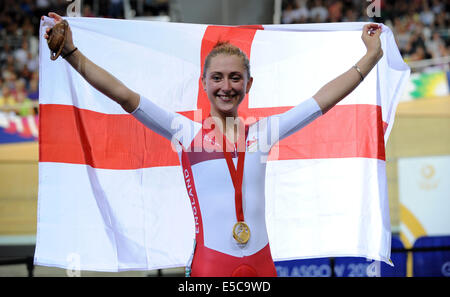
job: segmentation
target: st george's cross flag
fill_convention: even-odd
[[[52,20],[45,17],[40,26],[40,106],[38,222],[36,240],[35,265],[103,271],[142,270],[185,266],[192,252],[194,233],[194,220],[177,154],[170,142],[147,128],[113,101],[88,84],[64,59],[50,60],[50,53],[43,35]],[[400,56],[391,30],[383,25],[381,38],[384,57],[357,88],[334,108],[298,132],[282,140],[271,151],[267,162],[266,183],[266,219],[273,260],[350,256],[369,258],[389,263],[391,235],[385,166],[385,146],[393,124],[396,106],[409,74],[409,69]],[[251,90],[240,106],[241,116],[260,118],[282,113],[310,97],[325,84],[353,66],[367,52],[360,36],[364,23],[244,26],[221,26],[91,18],[67,18],[72,30],[74,43],[88,58],[109,72],[131,89],[162,107],[195,120],[197,112],[208,115],[208,99],[200,83],[204,59],[217,41],[228,41],[238,46],[248,55],[254,82]]]

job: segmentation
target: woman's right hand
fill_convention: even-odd
[[[71,26],[67,26],[68,30],[66,34],[66,37],[64,45],[62,52],[62,56],[68,53],[74,49],[75,47],[73,43],[72,34],[70,27]],[[55,23],[55,25],[62,22],[63,20],[61,16],[55,13],[51,12],[49,12],[48,16],[53,19],[54,19]],[[48,40],[49,36],[49,32],[51,28],[52,27],[48,27],[47,29],[46,27],[46,33],[44,34],[44,38]],[[44,17],[44,16],[40,17],[43,21]]]

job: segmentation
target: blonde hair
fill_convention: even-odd
[[[240,57],[242,61],[244,67],[247,72],[247,76],[248,80],[251,77],[250,72],[250,65],[249,60],[246,54],[238,47],[234,45],[227,41],[218,41],[211,51],[207,56],[205,60],[203,71],[203,78],[205,78],[207,70],[210,64],[211,59],[221,54],[229,55],[230,56],[234,55]]]

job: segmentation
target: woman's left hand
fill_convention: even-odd
[[[378,61],[383,55],[383,51],[381,47],[380,35],[381,35],[382,30],[382,26],[374,23],[364,25],[362,35],[361,37],[365,45],[367,50],[367,54],[373,57]]]

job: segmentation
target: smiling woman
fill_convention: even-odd
[[[343,74],[323,87],[312,97],[283,113],[269,117],[248,125],[238,117],[238,109],[245,96],[251,89],[253,82],[250,72],[248,57],[236,46],[229,43],[217,43],[205,60],[202,83],[210,104],[210,116],[201,123],[195,122],[181,114],[163,109],[151,100],[131,90],[112,75],[84,56],[81,49],[75,50],[69,25],[62,50],[62,56],[85,80],[102,93],[119,104],[136,119],[152,130],[170,141],[178,142],[182,148],[178,153],[195,223],[195,245],[192,260],[187,266],[192,268],[192,276],[277,276],[270,248],[265,217],[265,182],[266,166],[269,150],[254,146],[249,150],[250,145],[270,139],[269,148],[288,136],[300,130],[334,106],[356,87],[374,66],[382,55],[379,38],[381,31],[377,24],[364,25],[362,38],[367,49],[367,54]],[[57,23],[63,22],[61,17],[51,12],[50,16]],[[189,133],[179,133],[183,127],[193,127]],[[183,125],[174,127],[174,122],[180,120]],[[45,38],[49,39],[51,32],[48,28]],[[206,150],[205,144],[215,149]],[[127,126],[131,131],[133,126]]]

